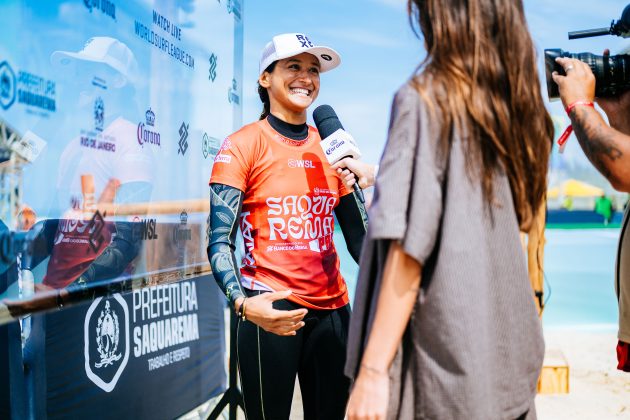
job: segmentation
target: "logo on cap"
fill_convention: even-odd
[[[296,36],[298,41],[301,43],[301,48],[311,48],[314,46],[307,36],[301,34],[297,34]]]
[[[325,60],[328,61],[332,61],[332,57],[330,55],[326,54],[321,54],[320,57]]]

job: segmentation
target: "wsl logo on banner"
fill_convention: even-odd
[[[141,122],[138,124],[137,133],[137,140],[139,145],[143,147],[145,143],[146,144],[151,144],[159,147],[161,146],[160,133],[152,129],[155,124],[155,114],[150,108],[145,112],[146,127],[145,123]]]
[[[83,0],[84,4],[91,14],[94,9],[99,10],[104,14],[108,16],[114,20],[116,20],[116,7],[114,3],[108,0]]]
[[[133,218],[134,228],[134,236],[133,236],[135,240],[158,240],[157,225],[157,220],[153,218],[149,219],[141,219],[137,216]]]
[[[92,303],[87,312],[84,324],[84,341],[85,369],[87,377],[100,388],[107,392],[113,391],[128,362],[130,350],[129,341],[130,330],[129,325],[129,310],[126,302],[119,293],[110,298],[105,299],[100,296]]]
[[[0,65],[0,106],[5,110],[9,109],[13,104],[15,100],[16,96],[16,79],[15,74],[10,66],[7,61],[3,61]]]

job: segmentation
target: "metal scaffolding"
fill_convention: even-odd
[[[12,230],[16,229],[18,221],[18,215],[22,204],[21,199],[21,195],[23,183],[23,168],[26,161],[11,149],[11,145],[22,140],[21,135],[7,124],[1,117],[0,119],[0,219]]]

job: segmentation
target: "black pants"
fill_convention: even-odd
[[[297,331],[297,335],[286,337],[267,332],[249,321],[239,322],[237,333],[237,346],[241,383],[244,399],[247,420],[282,420],[289,419],[296,375],[299,379],[305,419],[340,420],[344,418],[350,383],[343,373],[346,355],[347,336],[350,313],[349,305],[335,310],[309,310],[304,319],[306,325]],[[286,300],[274,302],[274,308],[281,310],[293,310],[302,307]],[[255,295],[262,292],[251,292]]]

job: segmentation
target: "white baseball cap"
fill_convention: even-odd
[[[325,72],[333,69],[341,63],[341,59],[338,53],[334,49],[324,46],[320,46],[313,43],[310,40],[305,34],[297,33],[287,33],[278,35],[273,37],[271,42],[268,43],[263,50],[260,61],[259,74],[263,73],[267,67],[275,61],[295,56],[305,52],[312,54],[320,61],[320,72]]]
[[[125,44],[114,38],[108,37],[93,37],[88,40],[80,52],[56,51],[51,55],[51,60],[52,64],[60,67],[69,67],[73,66],[79,61],[101,63],[106,64],[123,76],[124,81],[132,80],[136,77],[137,64],[133,53]]]

